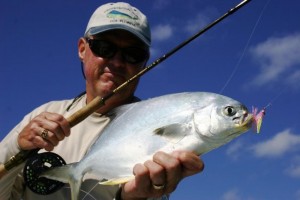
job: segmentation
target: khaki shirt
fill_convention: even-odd
[[[87,152],[89,148],[100,135],[105,126],[110,122],[110,118],[106,116],[101,116],[97,113],[93,113],[82,122],[75,126],[71,130],[71,135],[60,142],[58,146],[52,151],[55,153],[60,155],[67,163],[79,162]],[[67,111],[67,107],[71,104],[72,100],[54,101],[50,102],[39,107],[24,117],[24,119],[1,141],[0,146],[1,153],[0,156],[0,163],[4,163],[12,156],[19,152],[19,148],[17,144],[17,139],[20,132],[29,121],[42,112],[47,111],[61,114],[67,118],[82,107],[86,105],[86,97],[85,95],[80,99]],[[39,195],[34,193],[25,186],[22,174],[24,163],[10,171],[0,181],[0,199],[3,200],[11,199],[15,200],[19,199],[28,200],[36,200],[41,199],[45,200],[62,199],[70,199],[70,188],[68,184],[58,191],[49,195]],[[86,199],[84,200],[95,199],[112,200],[114,197],[119,186],[103,186],[98,184],[98,181],[94,180],[86,180],[82,185],[79,199]]]
[[[65,160],[67,164],[80,161],[87,152],[90,147],[101,134],[102,131],[111,120],[111,118],[107,116],[94,113],[71,129],[71,135],[59,143],[59,145],[54,148],[53,152],[61,156]],[[19,152],[20,150],[17,143],[18,136],[22,129],[36,116],[44,111],[58,113],[67,118],[86,105],[86,97],[85,95],[81,97],[68,109],[73,100],[52,101],[37,108],[27,115],[24,118],[0,143],[0,163],[4,164],[8,159]],[[71,199],[70,185],[66,184],[63,188],[52,194],[46,195],[38,195],[25,186],[24,180],[22,175],[24,164],[21,164],[8,172],[0,181],[0,200],[58,200]],[[106,186],[98,184],[98,180],[87,180],[82,183],[78,200],[79,199],[90,200],[112,200],[114,199],[119,188],[119,186]],[[148,198],[148,200],[162,200],[169,199],[167,194],[159,198]],[[138,101],[136,97],[133,101]]]

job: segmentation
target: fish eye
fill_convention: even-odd
[[[228,116],[232,116],[236,114],[236,112],[235,108],[231,106],[228,106],[224,108],[224,114]]]

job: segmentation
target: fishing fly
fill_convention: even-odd
[[[252,106],[252,113],[251,113],[253,117],[252,122],[252,128],[256,133],[260,133],[260,130],[262,125],[262,121],[264,117],[266,114],[266,109],[272,105],[283,93],[285,90],[285,88],[284,88],[272,99],[271,100],[263,109],[258,112],[258,108]]]
[[[261,125],[262,125],[262,121],[266,113],[266,109],[270,104],[269,105],[265,107],[260,111],[258,113],[258,108],[257,108],[253,106],[252,107],[252,112],[253,118],[252,125],[253,129],[256,133],[260,133]]]

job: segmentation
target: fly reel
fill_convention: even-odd
[[[29,189],[37,194],[46,195],[53,193],[58,190],[64,186],[64,183],[57,181],[48,179],[44,177],[40,177],[41,174],[51,168],[62,166],[66,164],[63,158],[62,158],[58,155],[54,153],[48,152],[43,153],[37,154],[29,158],[26,163],[23,172],[23,176],[26,184]]]

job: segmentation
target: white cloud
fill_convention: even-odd
[[[222,200],[240,200],[242,199],[238,193],[238,190],[237,189],[233,189],[228,191],[222,196]]]
[[[231,189],[226,192],[222,195],[220,199],[223,200],[254,200],[254,198],[250,196],[248,196],[248,197],[236,188],[232,188],[234,189]]]
[[[269,140],[262,142],[259,143],[252,146],[251,149],[257,157],[278,157],[283,155],[288,152],[294,151],[300,149],[300,135],[293,134],[290,130],[286,130],[277,134],[272,138]]]
[[[173,33],[173,29],[171,25],[167,24],[165,25],[159,25],[153,28],[152,31],[152,40],[154,41],[159,40],[157,41],[165,40],[171,37]]]
[[[226,155],[227,155],[234,160],[237,160],[242,153],[242,150],[244,146],[244,144],[241,139],[240,139],[230,144],[229,145],[229,146],[226,151]]]
[[[300,156],[296,156],[293,160],[291,164],[285,171],[286,174],[294,178],[300,178]]]
[[[200,29],[205,27],[207,25],[212,22],[212,17],[216,15],[216,9],[212,8],[206,8],[206,9],[197,14],[195,17],[187,21],[185,28],[186,31],[190,34],[194,34],[200,30]]]
[[[205,14],[198,14],[195,18],[188,21],[185,27],[185,30],[190,34],[196,33],[197,32],[202,28],[209,23],[209,17],[204,15]]]
[[[299,72],[300,66],[300,33],[296,33],[298,34],[293,34],[282,37],[273,37],[257,45],[250,50],[254,58],[260,65],[260,73],[255,77],[251,83],[251,85],[260,86],[278,81],[282,83],[286,83],[292,85],[298,85],[300,78]]]
[[[286,173],[292,177],[300,178],[300,164],[296,165],[293,165],[289,168],[286,170]]]

